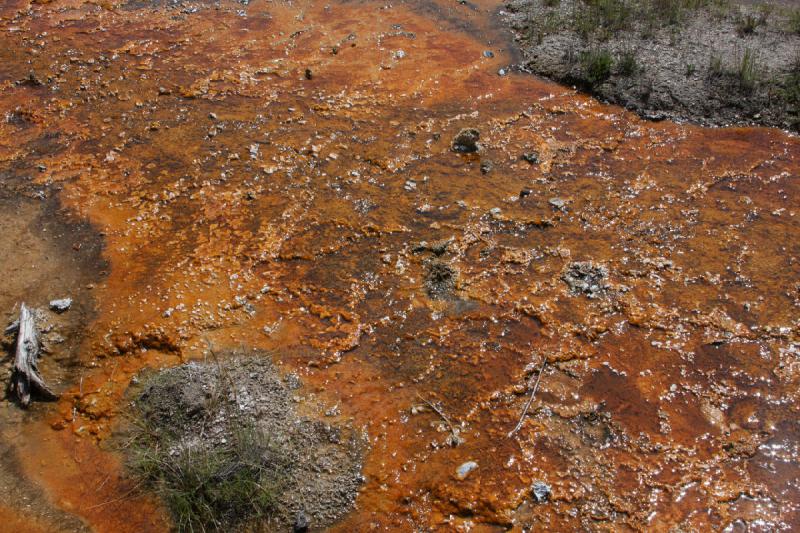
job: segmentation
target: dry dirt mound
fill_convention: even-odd
[[[200,530],[250,527],[275,531],[319,529],[332,524],[351,508],[362,480],[361,459],[365,441],[363,435],[345,424],[322,421],[325,409],[305,403],[299,396],[300,381],[293,374],[282,378],[266,356],[230,357],[217,362],[191,363],[162,371],[145,379],[133,402],[135,422],[129,448],[130,469],[160,495],[171,512],[178,530]]]

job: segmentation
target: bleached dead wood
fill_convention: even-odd
[[[59,397],[48,388],[39,374],[37,366],[37,360],[40,350],[39,340],[33,315],[24,303],[20,306],[20,315],[17,328],[17,340],[14,365],[11,380],[11,391],[17,398],[23,407],[27,407],[30,403],[32,391],[44,400],[54,400]]]

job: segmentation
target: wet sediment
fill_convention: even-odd
[[[307,387],[370,437],[363,471],[367,481],[338,529],[574,528],[722,528],[748,524],[790,528],[798,523],[797,465],[798,233],[797,210],[800,141],[776,130],[742,128],[711,130],[665,122],[653,124],[554,84],[500,70],[513,59],[491,16],[499,6],[410,3],[388,7],[359,3],[121,5],[66,0],[34,5],[18,0],[1,8],[1,172],[36,187],[60,187],[59,202],[102,234],[107,273],[92,282],[92,314],[74,354],[77,381],[58,375],[55,355],[43,359],[43,371],[63,394],[57,405],[39,405],[19,427],[19,468],[61,509],[96,529],[164,531],[167,520],[153,498],[136,491],[106,442],[118,419],[130,380],[144,367],[171,366],[207,355],[208,345],[270,349],[278,366],[300,374]],[[478,152],[454,153],[452,139],[465,127],[480,131]],[[520,431],[511,438],[542,360],[548,358],[538,391]],[[452,428],[426,402],[440,408],[464,442],[453,447]],[[532,493],[534,482],[552,488],[545,502]],[[459,479],[455,470],[471,460],[478,465]],[[28,296],[21,284],[6,303]]]

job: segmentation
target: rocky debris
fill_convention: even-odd
[[[489,160],[485,160],[487,161],[482,161],[480,165],[480,170],[483,175],[490,173],[493,169],[493,162]]]
[[[293,527],[293,531],[296,533],[303,533],[309,530],[310,524],[310,520],[308,516],[303,511],[299,511],[295,517],[295,521]]]
[[[239,354],[218,354],[213,363],[192,362],[147,376],[135,388],[132,414],[137,421],[129,430],[128,465],[130,471],[164,498],[169,507],[178,495],[198,505],[188,515],[185,509],[170,507],[177,523],[190,524],[193,529],[235,529],[268,524],[268,531],[307,531],[311,527],[323,529],[335,522],[351,508],[364,477],[360,473],[366,440],[362,433],[345,424],[323,421],[324,406],[308,403],[298,393],[296,375],[282,377],[265,354],[249,352],[246,357]],[[186,489],[206,479],[214,483],[218,490],[201,494]],[[319,416],[299,414],[300,405],[305,413],[318,413]]]
[[[454,138],[451,147],[452,151],[460,153],[473,153],[479,151],[479,146],[478,142],[480,137],[480,132],[474,128],[463,128]]]
[[[668,10],[653,10],[650,2],[615,2],[618,9],[605,11],[592,2],[577,0],[507,0],[504,17],[514,32],[523,58],[522,70],[584,89],[602,99],[619,105],[649,120],[690,120],[706,125],[757,124],[800,129],[800,108],[797,103],[798,69],[797,51],[800,47],[800,32],[786,32],[792,10],[784,9],[785,2],[731,2],[724,5],[706,2],[676,3]],[[750,30],[745,36],[741,31],[743,26]]]
[[[455,290],[458,273],[455,268],[443,260],[437,258],[433,258],[426,261],[425,268],[425,286],[428,296],[433,299],[447,299],[451,297],[454,290]]]
[[[549,199],[548,203],[554,208],[559,210],[563,210],[564,209],[566,205],[566,201],[561,198],[556,197]]]
[[[467,461],[459,466],[456,470],[455,477],[460,480],[464,480],[470,473],[478,467],[478,463],[474,461]]]
[[[542,503],[548,500],[551,492],[551,487],[546,483],[540,480],[538,480],[533,483],[531,492],[534,499],[537,503]]]
[[[66,298],[52,300],[49,302],[49,306],[50,310],[60,314],[69,310],[72,304],[72,299],[68,297]]]
[[[573,294],[583,294],[590,298],[597,298],[605,294],[608,288],[607,278],[608,274],[608,270],[605,266],[589,261],[575,262],[570,263],[563,274],[561,279],[568,285]]]
[[[310,80],[314,79],[313,78],[313,74],[311,69],[310,68],[306,68],[304,73],[305,79]]]
[[[540,161],[538,152],[533,151],[529,151],[522,154],[522,159],[532,165],[538,164]]]

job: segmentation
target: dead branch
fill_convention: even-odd
[[[511,438],[521,427],[531,405],[536,393],[546,365],[547,357],[543,357],[541,366],[535,383],[529,398],[525,406],[521,416],[517,424],[513,430],[508,434],[508,438]]]
[[[30,403],[32,391],[45,400],[54,400],[59,397],[47,387],[40,375],[37,366],[37,360],[40,350],[36,327],[33,315],[23,302],[20,308],[20,315],[17,330],[17,341],[14,365],[11,380],[11,392],[15,394],[22,406],[27,407]]]

